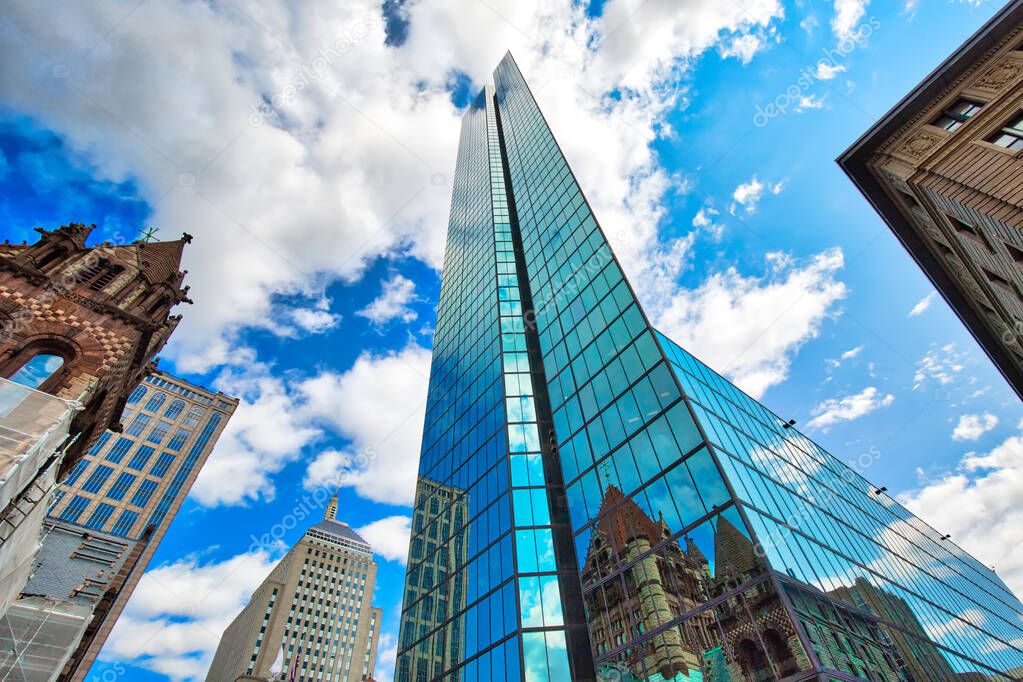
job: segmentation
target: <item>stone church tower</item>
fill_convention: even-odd
[[[162,349],[181,318],[169,314],[172,306],[187,301],[188,287],[181,288],[185,273],[179,270],[184,246],[192,240],[187,234],[177,241],[85,246],[94,225],[71,224],[52,230],[36,228],[41,237],[35,244],[0,244],[0,376],[66,399],[79,401],[83,407],[71,424],[70,436],[76,439],[67,451],[57,479],[63,479],[82,454],[106,429],[120,431],[119,418],[128,395],[152,367],[153,357]]]

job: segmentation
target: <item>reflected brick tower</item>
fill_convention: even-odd
[[[454,183],[424,431],[413,533],[395,682],[585,682],[751,682],[816,680],[907,682],[1014,679],[1009,672],[1023,664],[1023,606],[995,574],[771,412],[651,326],[511,54],[464,113]],[[908,664],[906,656],[939,657],[948,665],[933,673]],[[868,599],[861,582],[899,601]]]

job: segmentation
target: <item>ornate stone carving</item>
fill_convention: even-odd
[[[976,83],[975,86],[991,90],[996,90],[1000,89],[1018,75],[1021,69],[1021,63],[1013,60],[1005,60],[988,70]]]
[[[918,160],[922,158],[938,144],[942,140],[939,136],[926,131],[920,131],[906,142],[900,149],[900,153],[908,157]]]

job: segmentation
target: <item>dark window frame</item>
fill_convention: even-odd
[[[1001,126],[985,139],[987,142],[1000,148],[1008,151],[1015,152],[1023,151],[1023,112],[1018,111],[1006,121],[1005,125]],[[1001,144],[997,141],[1004,136],[1015,138],[1008,144]]]
[[[984,107],[986,103],[967,97],[959,96],[946,107],[942,111],[941,113],[932,120],[931,125],[941,128],[949,132],[955,132],[973,117]],[[971,105],[976,108],[966,114],[953,110],[962,103]],[[946,118],[950,122],[942,124]]]

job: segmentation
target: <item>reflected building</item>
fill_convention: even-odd
[[[1008,671],[1023,665],[1023,606],[996,575],[758,402],[752,399],[650,325],[514,60],[508,54],[463,117],[436,330],[396,681],[661,682],[803,680],[906,682],[1015,678]]]
[[[439,484],[428,479],[421,479],[417,489],[412,525],[413,534],[407,571],[405,601],[411,608],[404,613],[401,624],[400,641],[414,641],[416,633],[433,631],[444,626],[452,616],[465,610],[466,587],[459,571],[464,568],[467,557],[468,503],[463,490]],[[429,679],[433,672],[450,667],[450,662],[461,660],[462,634],[458,620],[444,630],[446,637],[430,650],[403,657],[397,675],[406,680]],[[450,542],[440,543],[441,538],[451,538]]]

